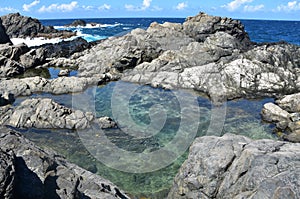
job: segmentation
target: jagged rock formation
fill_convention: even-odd
[[[77,198],[84,199],[88,198],[99,199],[130,199],[127,195],[116,186],[109,181],[97,175],[83,169],[73,164],[68,162],[62,157],[50,150],[44,150],[36,146],[31,142],[12,130],[4,129],[2,127],[0,135],[0,157],[1,161],[0,168],[0,195],[2,199],[19,198],[29,199],[40,198],[50,199],[63,198]]]
[[[92,77],[108,72],[121,76],[122,80],[147,84],[157,87],[170,88],[186,88],[193,89],[207,93],[214,101],[239,97],[268,96],[279,96],[298,91],[300,87],[299,77],[300,53],[300,46],[284,43],[278,43],[258,44],[251,42],[242,24],[238,21],[227,18],[214,17],[201,13],[197,16],[188,18],[183,24],[169,23],[159,24],[154,22],[147,30],[137,29],[124,36],[109,38],[77,56],[63,61],[79,67],[79,76]]]
[[[20,13],[12,13],[1,17],[2,22],[7,34],[8,34],[10,38],[17,38],[36,37],[38,36],[50,38],[57,37],[62,37],[67,38],[75,35],[75,33],[67,31],[59,31],[50,26],[43,26],[38,19],[30,18],[32,17],[21,16]]]
[[[189,156],[182,166],[174,181],[174,184],[168,196],[171,199],[188,199],[201,198],[208,199],[213,198],[217,199],[248,198],[254,199],[259,198],[286,198],[295,199],[300,197],[300,161],[299,157],[300,153],[300,144],[289,143],[270,140],[260,140],[254,141],[246,137],[229,134],[227,134],[222,137],[205,137],[197,138],[191,146]]]

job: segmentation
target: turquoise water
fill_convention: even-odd
[[[199,121],[198,128],[189,125],[187,131],[193,132],[196,128],[196,137],[206,135],[211,123],[212,111],[214,107],[206,97],[192,91],[180,90],[180,95],[173,91],[164,90],[125,82],[111,82],[104,86],[91,88],[87,89],[84,93],[80,94],[55,96],[48,94],[36,95],[32,97],[49,97],[66,106],[72,107],[72,105],[85,111],[94,110],[97,116],[109,116],[116,120],[115,115],[119,116],[111,105],[117,102],[123,102],[128,105],[127,110],[134,124],[130,125],[125,122],[121,128],[106,130],[104,132],[109,141],[121,149],[132,152],[139,153],[148,153],[162,149],[170,142],[171,142],[179,131],[182,120],[182,107],[188,110],[197,109],[193,105],[189,106],[183,106],[179,98],[183,97],[188,103],[188,97],[195,98],[199,108],[198,117],[191,113],[186,116],[188,120],[195,120]],[[187,156],[187,151],[182,151],[182,154],[173,162],[166,167],[152,172],[142,173],[129,173],[125,171],[121,171],[107,166],[97,159],[90,148],[86,148],[86,140],[82,137],[82,133],[88,134],[89,131],[51,130],[41,130],[31,129],[23,133],[29,138],[37,143],[41,146],[51,147],[73,162],[112,181],[133,196],[137,198],[145,197],[154,198],[163,198],[167,193],[179,168]],[[226,114],[221,135],[225,133],[233,133],[247,136],[256,139],[268,138],[277,139],[272,131],[272,127],[261,122],[260,112],[264,103],[272,101],[274,99],[248,100],[243,99],[228,102],[223,106]],[[135,138],[135,134],[129,135],[133,132],[141,132],[144,127],[150,125],[153,116],[158,116],[159,119],[165,117],[165,123],[158,133],[146,138]],[[103,140],[98,134],[93,134],[92,140],[95,142]],[[125,88],[135,88],[134,92],[130,92],[130,96],[124,95],[130,91]],[[25,98],[19,98],[15,104],[19,103]],[[166,114],[157,115],[152,112],[165,113]],[[119,98],[114,102],[112,102],[117,95]],[[101,150],[101,145],[94,146]],[[152,108],[159,105],[159,109]],[[117,105],[118,109],[123,107]],[[78,104],[82,104],[81,108]]]

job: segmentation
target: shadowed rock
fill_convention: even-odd
[[[113,184],[107,180],[99,176],[68,162],[62,157],[50,150],[43,150],[36,146],[31,142],[15,132],[7,129],[2,129],[0,135],[0,157],[1,161],[0,168],[0,195],[2,199],[17,198],[31,199],[36,198],[54,199],[57,198],[76,198],[85,199],[89,198],[100,199],[125,199],[129,198],[126,194]]]

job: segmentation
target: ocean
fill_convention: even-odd
[[[78,36],[84,37],[87,41],[93,41],[106,38],[112,36],[125,34],[132,30],[136,28],[147,28],[152,22],[156,22],[161,23],[168,22],[181,23],[186,20],[183,18],[102,18],[96,19],[82,19],[89,24],[94,23],[101,24],[95,27],[89,26],[77,28],[67,28],[63,26],[67,25],[72,23],[75,19],[61,19],[41,20],[42,24],[50,26],[53,26],[58,29],[67,29],[78,32]],[[260,20],[241,20],[252,41],[259,42],[273,42],[284,41],[299,45],[300,45],[300,21],[282,21]]]
[[[98,160],[90,153],[96,149],[88,149],[83,143],[83,136],[88,133],[84,131],[81,136],[79,132],[68,130],[60,130],[52,129],[48,130],[34,129],[29,129],[24,132],[25,136],[41,146],[49,147],[54,149],[59,153],[63,155],[69,160],[90,171],[98,174],[114,183],[134,198],[165,198],[181,165],[187,157],[187,152],[182,155],[178,159],[168,166],[157,171],[145,173],[132,173],[112,168]],[[148,125],[152,119],[149,116],[153,106],[158,103],[163,106],[168,116],[164,128],[156,135],[148,139],[138,139],[134,140],[129,136],[120,131],[120,129],[114,129],[105,131],[105,135],[117,146],[128,151],[140,152],[150,150],[158,150],[166,145],[173,139],[177,132],[180,119],[180,110],[178,110],[178,104],[173,103],[173,93],[162,89],[156,89],[149,86],[139,86],[134,84],[118,81],[120,82],[111,82],[105,85],[94,88],[89,88],[84,92],[83,97],[88,96],[92,93],[95,93],[95,98],[91,100],[95,103],[95,112],[98,117],[107,116],[114,118],[112,103],[112,97],[115,88],[124,88],[117,91],[122,91],[127,92],[129,87],[138,86],[128,102],[127,98],[121,98],[120,104],[128,103],[130,115],[139,126]],[[253,139],[278,139],[273,130],[275,126],[261,122],[260,110],[265,103],[275,101],[270,98],[252,100],[240,99],[227,102],[226,119],[223,128],[222,134],[229,133],[233,133],[247,136]],[[51,25],[58,29],[68,29],[73,31],[77,31],[78,35],[90,42],[116,35],[123,35],[136,28],[146,28],[154,21],[161,23],[168,21],[169,22],[182,23],[186,19],[180,18],[106,18],[104,19],[83,19],[90,24],[85,27],[74,27],[66,28],[65,25],[72,23],[75,19],[41,20],[44,25]],[[300,45],[300,21],[275,21],[253,20],[241,20],[252,41],[259,42],[277,42],[283,40],[295,44]],[[197,134],[197,136],[204,136],[209,126],[211,120],[212,108],[211,102],[207,98],[203,97],[198,93],[192,93],[197,99],[200,110],[199,124]],[[48,93],[43,93],[30,96],[35,97],[51,98],[57,102],[68,107],[72,107],[77,98],[80,103],[88,100],[84,97],[82,102],[79,94],[52,95]],[[59,68],[50,68],[47,78],[56,78]],[[95,135],[92,140],[97,141],[103,137]],[[26,97],[16,99],[15,105],[19,103]],[[97,23],[98,25],[93,27],[90,23]],[[129,130],[135,130],[138,128],[134,127]],[[77,71],[73,71],[75,76]],[[102,150],[101,145],[98,149]],[[90,145],[96,147],[99,145]],[[120,94],[123,92],[116,92]]]

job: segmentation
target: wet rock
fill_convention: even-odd
[[[32,17],[21,16],[20,13],[12,13],[1,17],[2,22],[4,27],[5,27],[6,32],[10,38],[20,38],[33,37],[37,37],[39,36],[48,38],[61,37],[69,37],[74,36],[74,33],[67,31],[59,31],[55,29],[51,26],[43,26],[38,19],[30,18]]]
[[[180,198],[184,199],[199,198],[231,198],[275,198],[278,196],[285,198],[300,198],[300,186],[299,182],[300,172],[300,162],[299,158],[300,152],[300,144],[267,140],[259,140],[255,141],[245,137],[229,134],[227,134],[222,137],[211,137],[207,136],[196,139],[190,148],[189,156],[182,166],[174,181],[173,186],[167,198],[175,199]]]
[[[52,151],[47,149],[41,149],[19,134],[10,130],[2,128],[0,136],[0,157],[1,161],[0,168],[0,191],[2,198],[76,198],[91,198],[100,199],[105,198],[110,199],[114,198],[125,199],[129,198],[123,191],[109,181],[97,175],[83,169],[71,163],[67,162],[64,158]],[[34,190],[32,187],[34,184]]]
[[[83,20],[76,20],[74,21],[70,24],[66,25],[66,27],[75,27],[82,26],[82,27],[86,26],[86,22]]]
[[[29,128],[52,129],[86,129],[93,118],[92,116],[91,118],[89,113],[84,113],[78,110],[73,110],[58,104],[50,99],[42,99],[28,99],[24,101],[18,106],[11,110],[11,114],[8,118],[5,114],[5,118],[1,118],[1,125],[7,125],[18,128]]]

